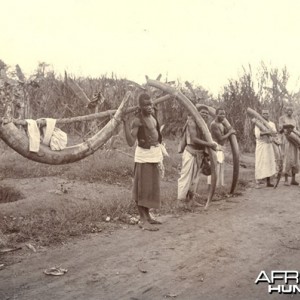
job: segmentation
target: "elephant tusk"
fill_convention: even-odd
[[[39,151],[37,153],[29,151],[29,143],[28,138],[25,133],[21,132],[12,122],[0,125],[0,138],[10,147],[23,156],[31,160],[42,163],[53,165],[72,163],[82,159],[92,154],[102,146],[113,136],[116,129],[122,122],[122,118],[126,110],[131,93],[127,92],[117,111],[112,119],[100,131],[83,143],[69,147],[59,151],[53,151],[48,147],[41,144]]]
[[[174,88],[168,85],[155,80],[148,79],[147,84],[151,86],[159,89],[175,97],[175,98],[180,104],[186,108],[189,113],[195,120],[198,127],[203,131],[204,137],[207,142],[213,142],[210,132],[205,122],[192,102],[184,95],[178,91]],[[217,159],[215,151],[209,148],[209,153],[211,165],[211,185],[205,207],[207,209],[212,198],[214,194],[216,186],[216,173]]]
[[[247,114],[254,118],[251,120],[260,130],[265,131],[269,131],[275,134],[277,134],[277,133],[268,123],[261,115],[254,110],[250,108],[247,108]],[[278,185],[281,177],[282,176],[283,164],[281,149],[279,145],[280,143],[279,141],[275,142],[276,138],[271,140],[275,157],[278,170],[278,172],[275,185],[274,184],[274,188],[277,188]]]
[[[239,146],[236,135],[235,134],[231,134],[229,138],[228,138],[230,143],[233,161],[233,172],[231,185],[230,190],[230,194],[233,194],[236,188],[239,176],[239,165],[240,155]],[[224,127],[229,131],[232,127],[227,119],[225,118],[223,122]],[[216,111],[213,107],[207,106],[208,109],[211,116],[214,117],[216,116]],[[200,106],[202,104],[197,104],[196,107]]]

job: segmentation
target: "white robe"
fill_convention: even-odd
[[[200,165],[202,161],[203,156],[203,152],[199,152],[199,154],[195,156],[185,149],[182,155],[182,166],[181,170],[180,177],[178,180],[178,195],[177,199],[180,200],[185,200],[189,191],[196,193],[197,191],[198,185],[199,183],[201,170]]]
[[[217,180],[216,185],[217,187],[224,186],[225,186],[224,176],[225,166],[225,162],[224,164],[225,158],[225,153],[224,149],[225,149],[224,145],[220,145],[218,144],[216,152],[217,160],[217,166],[216,170]],[[207,177],[207,184],[211,185],[211,175]]]
[[[269,137],[264,135],[265,136],[260,135],[261,131],[260,130],[256,125],[255,128],[256,145],[255,156],[255,178],[256,180],[263,179],[267,177],[270,177],[276,174],[276,165],[275,156],[272,144]],[[270,121],[269,120],[269,124],[276,132],[276,127],[274,123]]]

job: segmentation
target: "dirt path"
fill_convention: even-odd
[[[128,226],[112,232],[99,234],[53,249],[40,250],[36,253],[30,252],[17,263],[0,270],[0,299],[54,300],[83,299],[211,299],[279,299],[293,297],[298,300],[299,295],[269,295],[265,284],[255,285],[254,281],[261,270],[300,270],[300,238],[299,233],[300,187],[286,187],[281,185],[277,190],[264,188],[258,190],[248,189],[243,196],[213,203],[208,213],[201,210],[181,216],[162,216],[164,223],[158,232],[141,231],[137,226]],[[58,264],[69,271],[63,276],[48,276],[43,274],[43,270]]]

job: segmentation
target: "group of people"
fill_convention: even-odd
[[[139,112],[135,117],[130,125],[127,118],[124,119],[124,130],[126,139],[129,146],[133,146],[137,140],[134,159],[133,199],[136,203],[140,217],[139,227],[145,230],[156,231],[161,223],[150,214],[150,208],[160,208],[160,168],[166,151],[162,143],[162,137],[158,121],[153,111],[153,102],[148,94],[144,93],[139,96]],[[213,142],[207,142],[201,129],[197,125],[193,117],[188,117],[183,129],[183,135],[182,164],[178,186],[178,200],[183,202],[189,206],[200,205],[194,200],[201,174],[207,176],[207,184],[210,185],[211,178],[209,172],[208,151],[209,147],[216,152],[217,160],[217,186],[224,186],[224,164],[225,156],[224,145],[229,136],[236,133],[234,129],[226,130],[223,124],[226,112],[223,108],[217,108],[215,118],[209,125],[209,110],[205,105],[198,107],[200,114],[206,123],[212,135]],[[276,159],[272,145],[274,133],[276,129],[275,124],[269,120],[269,114],[268,110],[262,110],[262,116],[268,122],[272,131],[261,131],[256,125],[255,130],[256,143],[255,164],[255,177],[258,185],[264,179],[268,187],[273,186],[271,178],[277,171]],[[292,108],[288,107],[285,115],[279,119],[279,130],[282,134],[283,172],[285,179],[285,184],[288,184],[288,176],[292,177],[290,184],[298,185],[294,177],[299,170],[299,149],[286,137],[290,129],[289,125],[296,127],[296,120],[292,117],[293,112]]]
[[[254,131],[256,140],[255,159],[255,170],[256,188],[260,188],[260,184],[266,182],[266,187],[272,187],[275,185],[271,181],[272,176],[273,176],[279,172],[284,176],[284,185],[294,185],[298,186],[299,184],[296,180],[296,175],[299,171],[299,145],[296,145],[289,137],[292,132],[298,130],[297,121],[293,114],[293,107],[288,105],[285,109],[285,113],[279,119],[278,126],[278,130],[273,122],[269,120],[269,110],[262,110],[262,117],[268,122],[270,130],[263,131],[257,126],[255,126]],[[278,154],[274,149],[274,145],[280,149]],[[290,183],[287,178],[291,177]]]
[[[193,206],[197,206],[198,204],[195,200],[195,196],[198,186],[201,174],[207,176],[207,183],[209,188],[211,181],[211,177],[208,172],[205,171],[209,154],[207,149],[210,148],[216,152],[217,160],[217,186],[224,186],[224,163],[225,157],[224,144],[231,134],[235,134],[235,130],[231,129],[227,132],[222,122],[225,118],[225,110],[219,107],[216,111],[216,117],[211,123],[209,127],[213,140],[213,142],[209,142],[205,141],[202,130],[196,125],[195,119],[188,115],[188,119],[183,129],[184,138],[186,139],[186,145],[182,155],[182,164],[180,177],[178,180],[178,200],[183,201],[190,207]],[[198,108],[201,116],[208,126],[209,116],[209,111],[207,107],[203,105]]]
[[[136,203],[140,217],[139,227],[143,229],[153,231],[158,230],[159,221],[153,218],[149,210],[152,208],[160,208],[160,166],[166,151],[162,143],[162,138],[158,121],[153,111],[153,102],[148,94],[144,93],[138,97],[139,107],[139,111],[130,125],[126,117],[124,120],[124,130],[126,139],[129,146],[133,146],[137,140],[137,145],[135,150],[134,163],[133,199]],[[216,117],[210,126],[211,131],[214,142],[209,142],[205,141],[202,130],[196,125],[195,120],[189,116],[183,129],[184,133],[185,143],[182,155],[182,165],[180,177],[178,180],[178,200],[183,201],[192,205],[197,205],[194,198],[202,172],[206,175],[208,184],[210,184],[210,177],[208,173],[203,172],[205,165],[207,169],[208,153],[207,148],[213,149],[217,154],[218,185],[224,185],[224,144],[226,140],[230,135],[236,133],[233,129],[227,132],[222,123],[225,117],[225,110],[220,108],[216,112]],[[209,112],[207,106],[201,106],[197,109],[208,126],[209,116]]]

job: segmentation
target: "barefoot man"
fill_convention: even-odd
[[[205,141],[203,134],[193,118],[189,116],[186,124],[184,128],[186,135],[186,145],[182,155],[182,165],[180,177],[178,180],[178,200],[184,201],[188,206],[192,206],[197,204],[194,199],[194,196],[196,192],[198,185],[202,162],[204,157],[208,156],[207,152],[205,148],[209,147],[216,150],[217,144],[214,142],[210,143]],[[201,115],[205,122],[208,122],[208,116],[209,112],[206,106],[201,106],[198,108]]]
[[[216,117],[212,122],[210,126],[210,130],[212,135],[213,140],[217,142],[218,146],[216,151],[217,157],[217,181],[216,185],[219,186],[224,186],[224,162],[225,158],[224,151],[224,145],[226,141],[231,134],[235,134],[236,132],[233,128],[226,132],[225,128],[222,122],[224,121],[225,117],[225,110],[222,108],[217,108],[216,111]],[[208,179],[208,184],[211,184],[211,176],[209,176]]]
[[[275,186],[270,182],[270,177],[276,174],[276,161],[272,143],[273,142],[272,137],[272,133],[268,131],[263,132],[255,125],[254,131],[256,139],[255,160],[255,170],[256,188],[259,188],[259,180],[266,179],[266,187],[271,187]],[[267,121],[269,125],[275,133],[277,131],[274,123],[269,120],[269,110],[262,110],[262,117]]]
[[[285,176],[285,185],[289,185],[288,176],[291,176],[291,180],[290,185],[299,185],[295,178],[296,175],[299,171],[299,151],[298,147],[291,142],[288,137],[289,133],[294,129],[298,130],[297,125],[297,120],[293,116],[293,106],[288,106],[284,115],[279,118],[279,130],[282,134],[282,142],[283,164],[283,173]]]
[[[133,198],[136,203],[140,217],[140,221],[139,225],[141,229],[152,231],[159,230],[155,224],[161,224],[160,222],[152,218],[149,212],[150,208],[160,209],[160,176],[159,167],[161,166],[163,158],[164,148],[161,144],[162,140],[158,122],[153,113],[153,104],[149,95],[144,93],[139,96],[139,102],[140,112],[134,119],[130,128],[126,119],[124,119],[124,129],[126,138],[128,145],[132,147],[137,139],[138,143],[136,148],[134,160],[135,164],[134,169]]]

